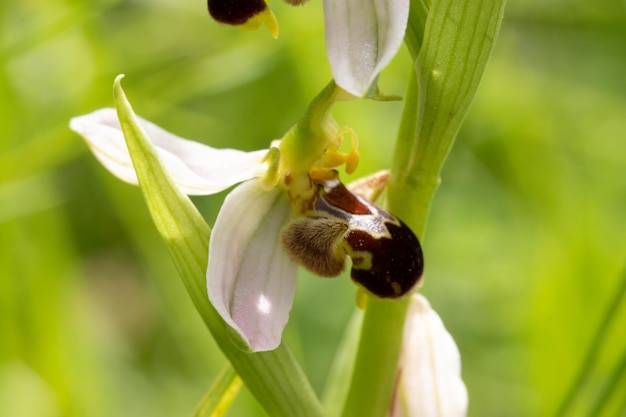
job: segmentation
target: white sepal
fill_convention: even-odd
[[[282,248],[280,231],[291,215],[291,206],[286,194],[279,190],[264,191],[260,180],[252,180],[238,186],[227,196],[217,218],[210,241],[207,275],[207,288],[210,301],[225,321],[240,334],[252,351],[274,350],[280,344],[283,330],[288,320],[295,293],[297,268]]]
[[[390,417],[462,417],[466,415],[468,404],[467,390],[461,378],[461,364],[459,351],[453,339],[446,329],[440,318],[423,296],[416,294],[411,299],[406,322],[399,372],[399,376]]]
[[[334,80],[339,86],[354,96],[361,97],[365,95],[378,75],[391,60],[402,44],[407,24],[410,0],[324,0],[324,9],[327,53]]]
[[[230,149],[216,149],[200,143],[181,138],[142,118],[138,118],[141,125],[154,145],[165,167],[175,183],[183,193],[190,195],[206,195],[216,193],[240,182],[263,175],[266,169],[262,161],[268,150],[246,152]],[[70,127],[84,138],[97,159],[112,173],[122,180],[137,185],[137,179],[115,109],[105,108],[71,119]]]

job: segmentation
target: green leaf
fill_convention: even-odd
[[[242,383],[235,370],[228,364],[216,378],[212,386],[202,399],[195,411],[193,417],[222,417],[227,411],[240,388]]]
[[[350,385],[352,378],[355,360],[354,353],[358,345],[363,316],[361,310],[356,310],[348,324],[344,332],[342,341],[338,348],[326,383],[322,400],[324,406],[327,412],[327,417],[333,417],[340,416]]]
[[[503,12],[504,0],[433,0],[424,24],[425,2],[412,2],[406,39],[409,50],[414,58],[415,72],[410,81],[391,173],[388,195],[388,209],[403,220],[418,235],[422,237],[433,197],[440,181],[440,172],[475,93],[496,38]],[[370,299],[367,306],[352,385],[344,410],[343,416],[375,417],[387,414],[393,392],[408,300],[388,301]]]
[[[578,373],[558,410],[554,415],[558,417],[573,416],[594,416],[613,415],[604,412],[610,404],[619,403],[619,409],[622,414],[626,408],[623,394],[626,383],[626,351],[621,329],[623,329],[626,321],[624,314],[626,306],[626,271],[624,271],[619,286],[613,293],[613,298],[606,308],[603,318],[590,341],[590,346]],[[609,366],[601,361],[611,357]],[[606,351],[617,347],[616,354]],[[588,406],[589,402],[594,405]]]
[[[440,171],[473,99],[498,33],[504,7],[504,0],[480,0],[474,1],[442,0],[432,2],[426,22],[422,45],[415,59],[415,78],[412,82],[406,98],[407,106],[403,118],[392,168],[389,190],[389,208],[402,219],[416,232],[421,235],[423,231],[432,199],[440,181]],[[419,38],[406,42],[412,45],[420,45]],[[419,30],[407,31],[407,37]]]
[[[159,158],[140,125],[124,93],[120,83],[122,76],[117,76],[114,86],[114,98],[120,122],[140,185],[158,231],[163,237],[182,280],[195,306],[220,347],[234,368],[269,415],[289,417],[295,416],[318,417],[323,415],[322,408],[301,368],[288,348],[283,343],[275,351],[255,353],[242,352],[232,343],[227,326],[209,302],[206,291],[206,273],[210,229],[191,201],[177,189],[161,165]]]

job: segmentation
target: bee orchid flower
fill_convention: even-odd
[[[346,97],[346,92],[331,82],[311,104],[303,118],[267,150],[251,152],[214,148],[178,137],[143,119],[133,116],[155,148],[164,167],[181,192],[193,195],[209,195],[240,183],[226,198],[211,233],[207,272],[207,294],[215,309],[234,331],[234,341],[252,351],[273,350],[280,344],[294,299],[298,264],[322,276],[335,278],[345,268],[347,256],[352,259],[351,278],[361,289],[379,297],[398,298],[409,294],[421,278],[423,267],[421,247],[416,237],[404,223],[373,203],[352,193],[339,181],[337,167],[344,166],[347,173],[353,172],[358,164],[357,138],[351,129],[338,127],[330,112],[334,103]],[[137,184],[137,179],[115,109],[103,109],[71,120],[70,127],[84,138],[97,159],[112,173],[126,182]],[[349,151],[339,151],[346,137],[352,142]]]

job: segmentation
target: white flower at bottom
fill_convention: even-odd
[[[448,332],[440,318],[423,296],[416,294],[411,298],[405,326],[404,337],[399,369],[399,377],[389,417],[461,417],[466,415],[468,403],[467,390],[461,378],[461,364],[459,351],[452,337]]]
[[[115,109],[104,109],[71,120],[70,127],[83,136],[96,156],[106,168],[121,179],[134,184],[138,181],[123,133],[129,134],[129,143],[138,136],[151,142],[165,172],[182,193],[198,195],[213,194],[241,182],[227,197],[219,213],[210,239],[207,272],[207,292],[212,305],[237,336],[234,341],[252,351],[272,350],[279,346],[294,299],[297,274],[296,263],[322,276],[335,277],[345,268],[347,256],[352,259],[351,277],[356,284],[374,296],[385,298],[400,298],[409,294],[422,277],[423,257],[418,239],[406,225],[385,210],[350,192],[340,181],[337,167],[344,165],[347,173],[353,172],[358,165],[357,137],[351,129],[338,127],[331,114],[332,105],[345,97],[345,92],[331,82],[313,101],[301,119],[267,150],[251,152],[214,148],[180,138],[133,114],[129,106],[118,113],[125,127],[123,132]],[[341,151],[345,136],[351,140],[349,152]]]

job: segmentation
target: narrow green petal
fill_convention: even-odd
[[[228,364],[217,377],[212,385],[199,404],[193,415],[195,417],[221,417],[226,414],[242,383],[235,370]]]
[[[327,417],[337,417],[341,415],[345,400],[350,387],[355,361],[354,353],[358,345],[363,316],[362,310],[356,310],[349,322],[344,332],[342,341],[338,348],[334,358],[324,390],[322,400],[327,412]]]
[[[318,417],[323,415],[322,408],[301,368],[288,348],[281,344],[275,351],[250,354],[237,349],[230,339],[227,326],[209,302],[206,291],[206,272],[210,229],[191,201],[176,188],[162,167],[155,151],[147,139],[123,91],[120,83],[122,76],[117,76],[114,86],[114,98],[119,117],[140,185],[156,226],[164,239],[177,269],[194,304],[220,347],[244,382],[269,415],[279,417]]]

